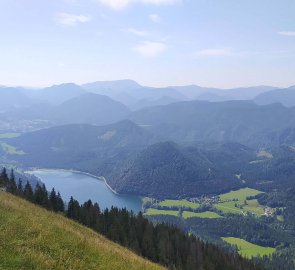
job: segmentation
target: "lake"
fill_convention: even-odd
[[[85,202],[86,200],[91,199],[93,203],[97,202],[101,208],[110,208],[111,206],[115,206],[120,208],[124,208],[124,207],[137,213],[137,212],[141,211],[142,201],[140,197],[128,195],[120,195],[116,194],[109,189],[103,181],[91,176],[76,172],[60,170],[43,169],[39,169],[28,172],[28,173],[33,174],[39,178],[46,186],[50,192],[53,187],[57,191],[59,191],[63,199],[68,202],[71,196],[72,196],[76,199],[81,203]]]

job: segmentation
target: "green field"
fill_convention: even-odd
[[[184,219],[185,218],[186,219],[194,217],[205,218],[214,219],[218,218],[222,218],[221,216],[214,212],[209,211],[198,213],[191,212],[187,211],[184,211],[182,215]]]
[[[264,207],[258,203],[257,199],[252,199],[254,200],[247,200],[247,205],[243,207],[246,211],[253,213],[260,216],[264,214]]]
[[[4,151],[8,154],[15,155],[23,155],[26,153],[24,152],[23,151],[18,149],[13,146],[6,143],[0,142],[0,145]]]
[[[221,201],[233,200],[236,199],[241,202],[243,203],[246,198],[251,196],[255,196],[262,193],[262,192],[259,191],[254,189],[248,188],[244,188],[238,190],[229,192],[221,195],[219,197]]]
[[[238,253],[242,256],[246,258],[250,258],[260,256],[269,256],[275,252],[275,248],[268,247],[264,247],[257,245],[253,244],[249,242],[239,238],[229,237],[223,237],[225,238],[221,238],[226,242],[229,243],[229,244],[237,246],[238,250]]]
[[[250,200],[246,200],[246,198],[251,196],[255,196],[262,193],[262,192],[259,191],[254,189],[248,188],[244,188],[239,190],[233,191],[223,194],[219,196],[220,200],[219,204],[214,204],[214,207],[219,210],[225,213],[242,214],[249,212],[256,215],[260,216],[264,214],[264,207],[258,203],[257,199]]]
[[[143,214],[146,215],[168,215],[177,216],[179,215],[179,211],[169,210],[162,210],[151,208],[150,208]]]
[[[159,206],[164,207],[184,207],[189,208],[196,209],[200,207],[200,204],[188,201],[189,200],[164,200],[159,203]]]
[[[0,192],[0,269],[58,269],[62,270],[71,269],[96,269],[111,270],[115,269],[122,270],[159,270],[163,268],[144,259],[136,255],[127,249],[120,246],[108,240],[104,237],[85,227],[58,214],[46,210],[21,199],[4,192]]]
[[[235,207],[235,203],[237,202],[225,202],[223,203],[219,203],[214,205],[214,207],[223,212],[224,213],[243,214],[244,213],[243,209],[238,208],[240,207]]]
[[[20,136],[20,133],[3,133],[1,134],[0,135],[0,139],[4,139],[15,138]]]

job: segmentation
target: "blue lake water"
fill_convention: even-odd
[[[63,199],[68,202],[71,196],[72,196],[76,199],[81,203],[85,202],[86,200],[91,199],[93,203],[97,202],[101,208],[109,208],[112,206],[116,206],[120,208],[126,208],[135,212],[141,211],[142,202],[140,197],[135,196],[123,195],[119,195],[114,193],[108,188],[104,182],[94,177],[80,173],[68,171],[58,170],[41,169],[28,172],[33,174],[39,178],[46,186],[49,191],[53,188],[57,191],[59,191]]]

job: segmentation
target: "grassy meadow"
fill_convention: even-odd
[[[221,238],[226,242],[229,243],[229,244],[237,246],[238,250],[238,253],[242,256],[249,259],[253,257],[261,256],[269,256],[275,252],[275,248],[268,247],[264,247],[257,245],[254,244],[239,238],[229,237],[223,237],[225,238]]]
[[[189,200],[164,200],[159,203],[159,206],[164,207],[184,207],[189,208],[196,209],[200,207],[200,204],[188,201]]]
[[[143,214],[148,215],[168,215],[177,216],[179,215],[179,211],[175,210],[162,210],[151,208],[150,208]]]
[[[220,195],[219,198],[220,199],[219,203],[215,204],[214,205],[215,208],[225,213],[240,214],[244,214],[248,212],[254,214],[258,216],[260,216],[264,214],[264,207],[261,205],[259,203],[256,199],[248,200],[247,201],[247,197],[255,196],[262,193],[262,192],[259,191],[254,189],[248,188],[244,188],[235,191],[231,191],[227,193]]]
[[[254,189],[248,188],[243,188],[235,191],[231,191],[227,193],[220,195],[219,197],[221,201],[224,201],[237,199],[240,202],[242,202],[247,199],[246,198],[251,196],[255,196],[262,193],[262,192],[259,191]]]
[[[184,219],[193,218],[191,217],[205,218],[214,219],[218,218],[222,218],[221,216],[214,212],[209,211],[197,213],[188,211],[183,211],[182,216]]]

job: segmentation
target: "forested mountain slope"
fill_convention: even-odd
[[[24,167],[37,167],[73,169],[91,173],[98,176],[104,176],[113,189],[120,193],[139,194],[145,196],[174,198],[207,194],[218,194],[233,189],[248,186],[267,191],[276,188],[288,187],[292,182],[292,176],[295,172],[294,162],[295,162],[294,148],[291,144],[262,149],[256,149],[235,142],[205,143],[177,143],[166,141],[162,138],[150,133],[148,128],[140,127],[129,120],[125,120],[112,125],[98,126],[79,124],[54,127],[24,134],[16,138],[2,139],[4,145],[2,149],[4,162],[15,162]],[[292,144],[292,133],[290,129],[291,136],[285,136],[285,143],[289,137]]]
[[[84,124],[78,124],[54,127],[24,134],[19,137],[7,140],[7,142],[24,151],[24,155],[7,156],[18,161],[25,166],[54,167],[71,168],[90,172],[95,174],[102,175],[102,169],[106,171],[115,169],[116,163],[123,161],[155,141],[155,137],[147,131],[128,120],[125,120],[112,125],[102,126],[95,126]]]
[[[167,139],[179,142],[195,142],[199,141],[206,142],[224,142],[229,141],[238,142],[250,146],[259,148],[268,146],[274,143],[271,139],[271,134],[275,133],[279,136],[295,125],[295,108],[287,108],[280,104],[273,104],[264,106],[260,106],[251,101],[205,102],[207,101],[189,101],[170,104],[165,106],[159,106],[147,108],[133,112],[129,118],[137,124],[144,125],[152,132]],[[295,144],[295,139],[293,136],[291,142]]]
[[[246,161],[252,160],[255,155],[253,150],[238,144],[216,145],[210,149],[200,147],[182,146],[172,142],[163,142],[149,146],[127,162],[122,163],[121,167],[105,175],[108,179],[110,184],[119,192],[124,193],[131,193],[154,197],[173,198],[187,196],[194,196],[211,193],[218,193],[233,188],[241,187],[244,183],[235,176]]]

